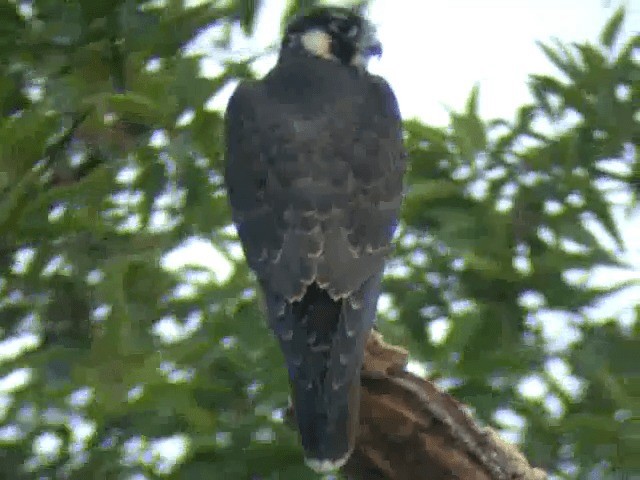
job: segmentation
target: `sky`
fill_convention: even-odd
[[[628,16],[623,37],[640,28],[640,0],[373,0],[367,15],[376,26],[384,51],[382,58],[372,60],[369,70],[385,77],[397,94],[403,118],[415,117],[432,124],[448,124],[446,107],[461,108],[475,82],[481,85],[480,114],[486,118],[499,117],[510,118],[518,106],[530,99],[526,84],[528,74],[554,73],[554,68],[536,45],[536,41],[548,41],[555,37],[565,42],[595,40],[607,20],[619,5],[626,5]],[[255,52],[278,41],[280,33],[280,18],[287,0],[265,0],[254,36],[250,38],[234,37],[233,53],[240,56]],[[265,72],[275,63],[275,55],[258,63],[258,71]],[[217,108],[224,107],[230,90],[215,101]]]
[[[433,1],[409,0],[398,2],[378,0],[371,7],[371,17],[377,25],[384,45],[385,53],[375,70],[387,78],[397,93],[402,113],[407,117],[417,117],[429,123],[444,124],[448,118],[444,105],[461,109],[472,85],[477,82],[480,86],[480,114],[485,118],[511,118],[516,108],[530,99],[526,83],[528,74],[554,73],[553,67],[536,44],[536,40],[546,42],[555,37],[566,42],[591,40],[596,38],[606,20],[610,17],[618,3],[626,3],[631,10],[627,28],[634,23],[640,29],[640,0],[623,2],[610,2],[611,6],[606,9],[604,0],[473,0]],[[417,58],[415,73],[407,70],[407,54]],[[400,4],[407,9],[397,9]],[[404,14],[408,9],[412,15]]]

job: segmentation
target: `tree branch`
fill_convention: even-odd
[[[408,354],[402,349],[385,343],[379,333],[374,331],[368,340],[362,377],[362,391],[360,421],[360,436],[354,453],[344,469],[349,478],[368,480],[442,479],[485,480],[542,480],[547,478],[546,473],[539,469],[532,468],[524,457],[514,446],[503,441],[493,429],[477,426],[464,406],[429,382],[405,371]]]

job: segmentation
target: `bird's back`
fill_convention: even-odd
[[[358,287],[383,264],[400,206],[404,165],[399,116],[395,99],[383,80],[360,71],[310,57],[295,56],[284,59],[261,81],[241,86],[230,103],[227,114],[229,146],[227,181],[230,185],[244,185],[243,192],[231,197],[240,236],[245,238],[245,253],[252,268],[286,298],[300,298],[308,284],[314,281],[326,286],[334,298],[343,297]],[[257,196],[258,202],[250,201]]]

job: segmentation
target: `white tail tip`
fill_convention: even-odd
[[[338,470],[345,465],[351,455],[351,451],[343,457],[339,459],[319,459],[305,458],[305,464],[314,471],[318,473],[329,473],[334,472]]]

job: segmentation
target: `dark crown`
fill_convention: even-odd
[[[373,55],[380,55],[381,47],[374,34],[375,30],[368,21],[355,11],[347,8],[331,7],[315,8],[304,15],[293,18],[287,27],[282,43],[282,47],[286,48],[296,44],[306,34],[310,32],[321,32],[326,33],[328,53],[337,60],[345,64],[354,64]]]

